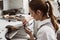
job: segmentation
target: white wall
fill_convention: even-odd
[[[4,1],[2,0],[0,0],[0,1]]]
[[[0,16],[2,12],[2,11],[1,9],[0,12]],[[0,1],[4,1],[2,0],[0,0]]]
[[[23,5],[24,13],[27,14],[29,13],[29,9],[28,0],[23,0]]]
[[[8,10],[9,8],[9,0],[3,0],[3,10]]]
[[[6,10],[14,8],[19,8],[23,7],[23,2],[22,4],[23,0],[3,0],[3,7],[4,5],[3,10]]]
[[[18,8],[23,7],[23,2],[22,4],[23,0],[3,0],[3,6],[3,10],[6,10],[14,8]],[[0,10],[0,15],[2,12],[2,10]],[[2,0],[0,0],[1,2]]]
[[[3,0],[3,6],[3,10],[8,10],[9,8],[9,0]],[[2,10],[0,10],[0,16],[2,14]],[[2,0],[0,0],[1,2]]]
[[[27,14],[29,13],[29,9],[28,6],[29,8],[28,4],[28,0],[3,0],[3,5],[4,3],[3,7],[4,6],[3,10],[6,10],[14,8],[23,8],[24,9],[24,13]]]
[[[12,8],[10,9],[15,8],[21,8],[23,6],[23,2],[22,4],[23,0],[10,0],[9,3],[9,8]]]

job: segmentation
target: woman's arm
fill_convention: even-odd
[[[32,30],[31,32],[29,28],[24,28],[26,33],[30,36],[30,40],[34,40],[34,35],[33,37]]]
[[[33,35],[32,34],[28,34],[30,35],[30,40],[35,40]]]

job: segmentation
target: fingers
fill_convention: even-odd
[[[25,19],[21,19],[24,27],[24,29],[27,34],[31,34],[33,32],[28,28],[26,26],[26,24],[29,22]]]
[[[25,28],[25,30],[31,30],[29,28]]]
[[[22,21],[24,26],[25,25],[28,23],[26,19],[23,19]]]
[[[32,32],[29,28],[25,28],[25,32],[27,33],[31,33]]]

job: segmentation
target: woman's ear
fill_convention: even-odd
[[[36,14],[41,15],[41,11],[39,9],[38,11],[37,9]]]

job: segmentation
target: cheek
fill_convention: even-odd
[[[34,17],[32,13],[31,16],[32,17]]]
[[[35,16],[36,18],[35,14],[30,15],[35,19],[36,19]]]
[[[32,14],[30,15],[34,18],[35,17],[34,14]]]

